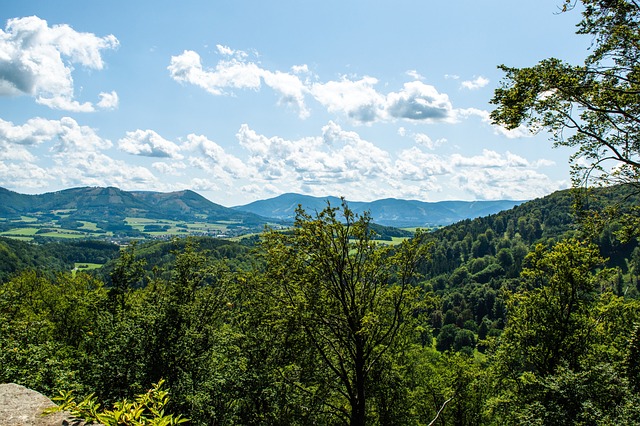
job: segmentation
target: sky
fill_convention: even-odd
[[[504,76],[497,65],[525,67],[552,56],[577,64],[587,55],[590,39],[574,34],[580,12],[558,13],[563,0],[458,0],[450,2],[422,0],[219,0],[215,1],[119,0],[0,0],[0,186],[17,192],[35,194],[82,186],[113,186],[126,190],[176,191],[190,189],[228,208],[292,192],[315,196],[344,196],[347,200],[364,201],[392,198],[426,201],[461,200],[533,199],[570,186],[568,159],[571,153],[565,148],[552,148],[548,133],[533,134],[525,127],[510,131],[490,123],[491,97]]]

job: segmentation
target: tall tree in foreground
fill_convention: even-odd
[[[503,65],[499,67],[507,74],[501,87],[497,89],[491,102],[498,107],[490,114],[494,122],[512,129],[524,124],[536,131],[543,129],[551,132],[556,145],[578,148],[571,159],[575,184],[586,184],[592,179],[605,183],[630,183],[640,186],[640,3],[634,0],[580,0],[584,8],[582,21],[578,25],[577,33],[592,36],[591,52],[581,65],[573,65],[554,58],[545,59],[533,67],[517,69]],[[578,0],[565,0],[564,12],[574,8]]]
[[[581,65],[574,65],[555,58],[544,59],[534,66],[526,68],[514,68],[503,65],[499,67],[506,75],[500,88],[495,91],[492,101],[498,107],[490,114],[493,121],[510,129],[526,124],[534,132],[545,130],[551,133],[555,146],[566,146],[576,149],[570,160],[574,187],[579,188],[594,184],[630,184],[636,194],[640,192],[640,3],[636,0],[564,0],[563,12],[583,8],[583,17],[578,26],[578,34],[591,36],[592,43],[589,54]],[[612,208],[605,212],[587,211],[584,196],[577,199],[588,229],[597,232],[602,225],[621,217],[624,225],[618,234],[623,240],[637,235],[640,228],[640,207],[636,206],[627,210]]]
[[[370,387],[372,373],[386,354],[398,344],[416,303],[417,293],[413,283],[418,262],[426,255],[426,245],[421,242],[421,235],[396,247],[378,245],[375,241],[368,214],[357,215],[343,202],[341,210],[330,206],[313,217],[299,208],[296,213],[295,227],[292,233],[269,232],[264,237],[263,247],[267,261],[267,276],[280,290],[283,315],[295,317],[303,329],[306,337],[324,364],[327,372],[324,385],[333,386],[340,397],[326,403],[329,409],[346,423],[353,425],[364,425],[367,417],[367,392]]]

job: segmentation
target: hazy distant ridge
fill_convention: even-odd
[[[404,227],[423,226],[437,226],[446,225],[466,219],[471,219],[497,213],[504,210],[509,210],[525,201],[502,200],[490,201],[455,201],[425,202],[413,200],[403,200],[390,198],[367,202],[359,202],[347,201],[350,208],[358,213],[369,211],[375,223],[387,226]],[[289,220],[294,217],[296,207],[300,205],[309,212],[320,211],[326,207],[328,200],[332,206],[339,206],[341,201],[336,197],[315,197],[292,193],[288,193],[269,199],[256,201],[246,205],[233,207],[233,209],[249,212],[265,217]]]

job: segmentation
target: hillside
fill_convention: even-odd
[[[56,237],[60,238],[120,236],[137,237],[162,234],[175,235],[222,235],[231,236],[243,233],[261,231],[270,220],[251,213],[234,210],[214,203],[192,191],[182,191],[166,193],[139,191],[125,191],[111,187],[84,187],[34,195],[20,194],[0,187],[0,235],[32,239],[36,237]]]
[[[139,191],[125,191],[112,187],[80,187],[55,192],[33,195],[19,194],[0,187],[0,216],[6,217],[44,213],[66,210],[69,217],[75,219],[86,218],[138,216],[152,218],[161,218],[177,220],[193,219],[201,215],[210,220],[232,220],[253,223],[265,222],[263,218],[230,209],[214,203],[190,190],[166,193]]]
[[[496,213],[500,211],[507,210],[523,203],[523,201],[500,200],[494,201],[457,201],[425,202],[413,200],[403,200],[390,198],[367,202],[348,201],[349,207],[357,213],[370,212],[374,222],[381,225],[399,227],[424,227],[445,226],[466,219],[471,219]],[[247,205],[232,207],[236,210],[250,212],[261,216],[285,220],[290,220],[294,218],[296,209],[300,204],[307,212],[320,211],[326,207],[328,201],[332,206],[340,206],[341,200],[336,197],[315,197],[298,194],[288,193],[271,199],[256,201]]]

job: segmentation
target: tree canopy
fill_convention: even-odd
[[[548,58],[531,67],[515,68],[504,65],[499,66],[506,74],[501,86],[497,89],[491,102],[498,107],[490,114],[494,122],[510,129],[526,124],[534,132],[545,130],[550,132],[556,145],[577,148],[571,159],[574,184],[581,185],[593,181],[608,184],[618,182],[640,184],[640,4],[634,0],[580,0],[583,10],[577,33],[592,37],[592,46],[582,65],[573,65],[556,58]],[[563,7],[564,12],[579,8],[576,0],[566,0]]]

